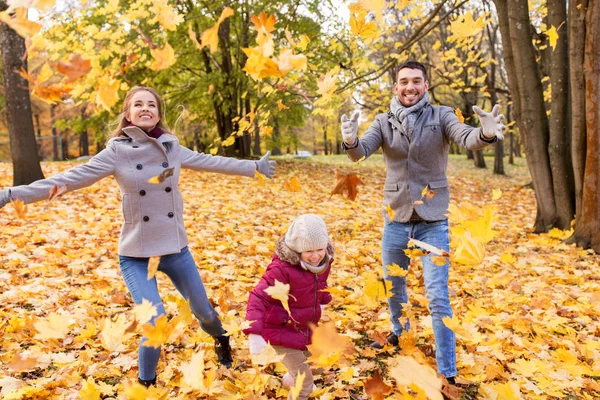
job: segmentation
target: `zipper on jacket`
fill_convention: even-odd
[[[312,321],[316,324],[315,318],[316,318],[317,311],[316,307],[318,307],[317,301],[318,283],[318,278],[316,274],[314,275],[315,281],[314,300],[314,304]],[[307,329],[307,342],[308,340],[310,327],[308,328]]]

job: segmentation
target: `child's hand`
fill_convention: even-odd
[[[255,334],[249,334],[248,338],[249,342],[249,348],[250,354],[255,355],[260,354],[265,347],[267,346],[267,342],[265,340],[261,335]]]

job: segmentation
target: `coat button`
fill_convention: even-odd
[[[144,169],[143,168],[142,164],[137,164],[136,167],[138,170]]]
[[[163,168],[167,168],[169,166],[168,162],[163,162],[162,165]]]
[[[174,217],[174,213],[173,212],[169,212],[168,215],[169,218],[173,218]]]
[[[142,196],[145,196],[146,195],[146,191],[144,190],[140,190],[139,194]]]
[[[144,222],[148,222],[150,218],[148,216],[144,216],[143,219]]]
[[[165,190],[167,193],[171,192],[172,191],[171,187],[166,187]]]

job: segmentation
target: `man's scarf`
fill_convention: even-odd
[[[419,112],[425,105],[429,104],[429,97],[427,91],[421,100],[411,107],[406,107],[401,104],[397,96],[394,96],[391,102],[390,109],[395,118],[401,123],[403,133],[410,139],[412,136],[414,126]]]

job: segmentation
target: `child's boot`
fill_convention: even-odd
[[[214,338],[215,342],[215,352],[217,355],[219,363],[220,363],[229,369],[232,365],[233,361],[231,353],[230,341],[228,336],[219,336]]]

